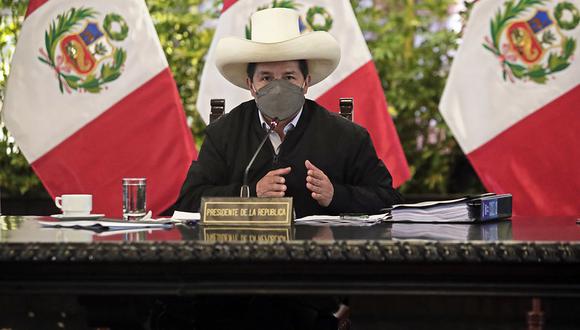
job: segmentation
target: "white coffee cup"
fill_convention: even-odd
[[[55,198],[55,204],[58,208],[62,210],[63,214],[69,216],[89,215],[92,210],[92,195],[88,194],[64,194],[66,195],[59,196]]]

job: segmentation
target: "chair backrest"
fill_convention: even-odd
[[[210,102],[210,124],[218,119],[224,114],[225,110],[225,99],[211,99]]]
[[[340,111],[339,114],[343,117],[351,121],[353,120],[353,113],[354,103],[353,98],[340,98],[339,101],[339,107]]]
[[[224,114],[225,110],[225,99],[210,99],[210,123],[211,123],[217,120]],[[351,121],[353,120],[353,113],[354,103],[353,98],[339,98],[339,107],[340,111],[339,114],[343,117]]]

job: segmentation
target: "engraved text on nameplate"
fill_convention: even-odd
[[[203,225],[291,225],[293,212],[292,205],[292,198],[287,197],[281,198],[248,198],[226,197],[203,197],[201,205],[201,216]]]

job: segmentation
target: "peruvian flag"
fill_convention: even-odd
[[[326,108],[334,112],[339,112],[339,97],[354,97],[354,121],[367,129],[370,134],[379,157],[384,161],[393,177],[395,186],[399,186],[410,177],[408,165],[393,122],[387,111],[387,105],[378,75],[367,46],[351,6],[348,0],[291,0],[276,2],[280,5],[293,8],[300,12],[302,32],[321,30],[331,33],[339,42],[341,49],[341,60],[335,72],[321,82],[309,88],[307,97],[313,99]],[[203,72],[197,105],[200,113],[205,122],[209,122],[210,99],[226,99],[226,107],[230,109],[251,98],[250,92],[235,86],[222,77],[215,65],[215,50],[217,42],[222,38],[231,36],[245,38],[251,15],[259,9],[272,8],[273,0],[225,0],[222,12],[207,59]]]
[[[486,187],[491,192],[513,194],[514,202],[513,211],[519,215],[580,215],[580,84],[580,52],[577,45],[580,40],[580,0],[555,1],[535,0],[512,1],[479,1],[475,6],[465,30],[463,42],[455,58],[440,104],[440,111]]]
[[[31,0],[12,61],[3,110],[4,121],[22,152],[46,187],[51,196],[79,193],[93,194],[93,212],[116,217],[122,215],[122,189],[121,182],[123,177],[147,177],[147,208],[157,213],[171,206],[177,197],[188,168],[196,152],[173,78],[144,0]]]

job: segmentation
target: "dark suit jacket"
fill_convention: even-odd
[[[301,116],[295,128],[288,132],[276,157],[269,140],[263,147],[249,173],[250,192],[254,197],[256,184],[268,171],[291,166],[291,172],[286,176],[287,196],[292,196],[297,217],[318,214],[336,215],[342,213],[373,213],[400,201],[400,195],[392,187],[392,177],[382,162],[377,156],[368,133],[364,128],[324,109],[313,101],[306,99]],[[239,196],[244,170],[266,132],[260,125],[256,103],[252,100],[240,105],[226,115],[207,127],[205,140],[201,148],[198,159],[192,163],[176,204],[176,209],[184,211],[199,211],[201,196]],[[330,205],[326,208],[319,205],[312,197],[306,186],[306,173],[305,160],[309,160],[329,177],[334,187],[334,196]]]

